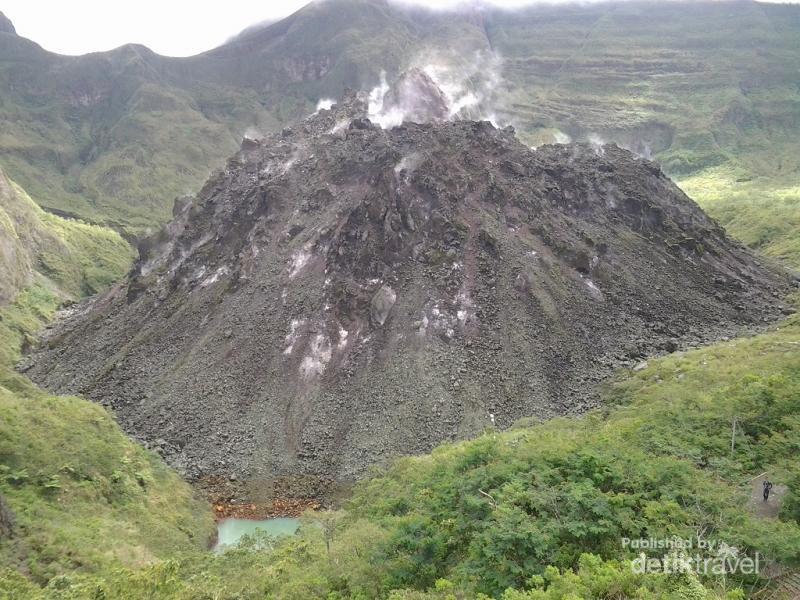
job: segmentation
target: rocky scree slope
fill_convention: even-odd
[[[615,146],[552,145],[533,150],[515,140],[513,129],[498,130],[486,121],[435,122],[380,129],[364,117],[365,104],[352,98],[270,138],[249,141],[195,196],[176,202],[173,222],[140,246],[140,258],[126,281],[75,309],[49,332],[38,350],[19,367],[49,390],[83,394],[113,408],[125,430],[159,448],[169,462],[191,478],[234,477],[258,489],[300,494],[322,494],[328,481],[349,481],[393,455],[428,451],[441,441],[472,435],[493,424],[505,428],[522,416],[548,417],[584,411],[597,403],[596,384],[620,365],[633,365],[645,356],[732,335],[778,317],[789,281],[732,240],[653,164]]]

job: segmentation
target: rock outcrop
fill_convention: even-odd
[[[149,442],[191,478],[236,476],[239,481],[304,485],[310,481],[349,481],[363,474],[368,466],[400,454],[424,452],[444,441],[472,435],[493,424],[505,428],[521,417],[546,418],[585,411],[597,404],[596,384],[620,366],[633,366],[647,356],[732,335],[778,317],[787,280],[733,241],[662,173],[657,165],[614,146],[554,145],[532,150],[517,141],[513,131],[474,121],[410,123],[385,131],[364,118],[366,106],[353,98],[275,136],[249,143],[188,202],[180,202],[167,229],[147,243],[130,277],[107,293],[84,304],[57,325],[23,368],[37,382],[56,392],[83,394],[113,408],[125,430]]]
[[[400,113],[406,121],[421,122],[428,122],[446,120],[450,115],[450,109],[447,98],[428,75],[417,67],[402,74],[383,99],[382,111]]]

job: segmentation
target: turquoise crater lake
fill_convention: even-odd
[[[299,527],[299,519],[286,517],[261,520],[256,520],[232,518],[223,519],[218,524],[218,540],[214,550],[219,551],[236,546],[243,536],[253,534],[260,531],[274,537],[294,535]]]

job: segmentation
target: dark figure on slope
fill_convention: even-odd
[[[763,496],[764,502],[767,502],[769,497],[770,492],[773,486],[772,482],[771,482],[767,480],[763,482]]]

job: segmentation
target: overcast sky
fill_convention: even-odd
[[[19,35],[32,39],[48,50],[65,54],[82,54],[87,52],[108,50],[130,42],[140,43],[163,55],[188,56],[213,48],[252,24],[287,16],[308,2],[308,0],[231,0],[209,2],[180,0],[144,0],[117,2],[106,0],[38,0],[0,0],[0,8],[14,24]],[[415,0],[428,6],[446,6],[455,4],[459,0]],[[490,0],[494,5],[515,6],[530,3],[530,0]]]

